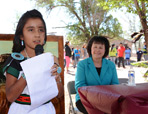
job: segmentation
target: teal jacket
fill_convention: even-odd
[[[104,58],[102,60],[102,66],[100,75],[99,75],[93,62],[92,57],[90,57],[88,58],[83,60],[78,63],[77,68],[76,74],[75,77],[75,82],[76,96],[76,100],[77,102],[80,98],[78,92],[78,88],[83,86],[87,86],[102,85],[110,85],[119,84],[119,83],[116,70],[115,64],[111,61]]]

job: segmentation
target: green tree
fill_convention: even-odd
[[[147,23],[148,17],[148,0],[121,0],[123,1],[117,0],[97,0],[98,2],[98,7],[100,6],[104,7],[102,8],[108,10],[115,9],[119,9],[124,7],[128,10],[126,11],[134,14],[137,14],[139,17],[141,22],[142,28],[144,32],[145,40],[148,46],[148,21]]]
[[[52,11],[53,8],[60,7],[65,7],[67,12],[72,20],[65,26],[68,31],[67,36],[69,39],[74,41],[75,43],[79,41],[87,42],[93,35],[106,35],[112,37],[120,37],[121,33],[122,33],[122,29],[118,20],[113,18],[112,16],[108,14],[108,10],[102,8],[104,7],[101,6],[97,6],[97,0],[35,0],[39,6],[44,7],[46,7],[49,12]]]

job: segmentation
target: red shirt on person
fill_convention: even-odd
[[[118,51],[118,57],[124,57],[125,47],[124,46],[120,46],[117,51]]]

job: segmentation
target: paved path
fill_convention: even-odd
[[[69,71],[70,69],[70,71],[67,75],[66,71],[64,74],[65,78],[65,83],[64,81],[65,85],[64,85],[65,87],[65,114],[68,114],[69,106],[69,98],[67,88],[67,83],[70,81],[75,80],[75,75],[76,69],[73,68],[71,64],[70,65]],[[146,81],[143,77],[143,76],[147,69],[145,68],[137,67],[133,67],[133,68],[135,71],[135,82],[138,83],[145,83]],[[130,67],[128,66],[127,65],[125,69],[121,67],[120,68],[116,67],[117,69],[118,78],[128,78],[128,71]],[[75,102],[75,96],[73,96],[73,102]]]

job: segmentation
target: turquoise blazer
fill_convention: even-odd
[[[91,56],[90,58],[89,56],[89,58],[83,60],[78,63],[77,68],[76,74],[75,77],[75,82],[76,96],[76,100],[77,102],[80,98],[78,92],[78,88],[83,86],[87,86],[102,85],[110,85],[119,84],[118,77],[117,78],[117,73],[115,65],[113,62],[104,58],[102,60],[102,66],[101,70],[100,75],[98,73],[95,66],[93,61]]]

